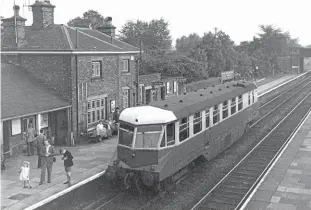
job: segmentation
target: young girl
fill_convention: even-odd
[[[30,163],[26,161],[24,161],[22,168],[21,166],[20,175],[20,180],[24,181],[24,188],[26,188],[26,183],[28,183],[29,184],[29,188],[32,188],[30,184],[29,173],[30,173]]]

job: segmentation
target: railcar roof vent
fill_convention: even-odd
[[[215,85],[212,85],[213,88]]]
[[[223,89],[219,88],[219,92],[220,91]]]
[[[210,91],[210,93],[213,93],[213,91]]]
[[[138,122],[138,119],[135,119],[136,122]]]
[[[186,95],[186,92],[183,94]]]
[[[206,87],[203,88],[206,89]]]
[[[182,100],[178,101],[181,103],[184,101]]]
[[[226,87],[229,88],[229,86]]]
[[[247,87],[243,84],[241,83],[237,83],[232,86],[239,87]]]
[[[203,95],[201,92],[200,96],[204,96]]]
[[[194,90],[194,92],[197,92],[197,90]]]
[[[165,103],[164,107],[168,107],[167,103],[166,105]]]

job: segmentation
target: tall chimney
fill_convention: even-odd
[[[114,39],[115,35],[115,31],[116,27],[112,25],[112,17],[107,17],[104,21],[103,25],[100,26],[96,29],[99,31],[108,35],[109,36],[113,37]]]
[[[44,28],[54,24],[54,10],[55,6],[51,4],[49,0],[46,0],[42,1],[36,0],[36,1],[32,6],[31,4],[33,16],[33,22],[32,26],[36,28]]]
[[[1,41],[2,47],[2,48],[15,49],[21,47],[26,44],[25,39],[25,23],[26,19],[20,16],[19,13],[20,8],[17,4],[13,6],[14,14],[11,18],[2,19],[3,33]]]

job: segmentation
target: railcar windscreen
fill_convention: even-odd
[[[146,126],[139,126],[137,127],[137,131],[135,143],[135,148],[157,148],[157,145],[159,141],[162,129],[162,126],[160,125],[150,125]]]
[[[126,146],[132,147],[132,143],[134,134],[134,127],[128,124],[122,122],[120,123],[119,132],[119,144]]]

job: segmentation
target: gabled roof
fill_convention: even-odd
[[[195,112],[202,111],[207,108],[212,107],[225,101],[237,96],[256,89],[256,84],[249,82],[238,82],[234,81],[236,82],[231,82],[223,84],[218,85],[214,85],[214,87],[206,87],[205,89],[201,89],[194,92],[190,92],[184,95],[171,96],[167,99],[159,101],[154,101],[149,104],[151,106],[156,107],[167,110],[172,111],[178,119],[188,116],[195,113]]]
[[[21,69],[13,65],[1,63],[1,119],[5,119],[19,117],[52,110],[64,108],[70,106],[70,103],[64,100],[52,93],[46,88],[41,84],[37,82]]]
[[[140,49],[131,45],[118,40],[96,30],[87,28],[76,28],[71,27],[64,25],[59,25],[55,24],[42,29],[39,29],[32,26],[25,26],[25,45],[18,48],[18,49],[23,51],[28,50],[41,50],[78,51],[94,51],[122,53],[123,52],[131,52],[138,53]],[[76,29],[78,30],[78,46],[76,49]],[[5,50],[5,46],[2,46],[2,49]]]

